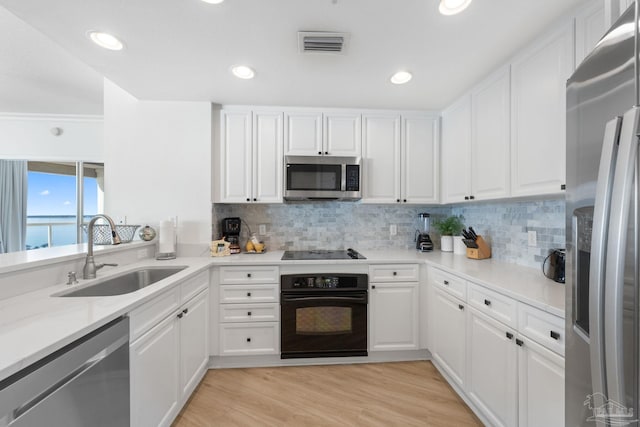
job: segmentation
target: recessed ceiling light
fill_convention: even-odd
[[[231,69],[232,73],[237,77],[243,79],[252,79],[255,75],[255,74],[254,70],[247,66],[241,65],[236,65],[238,66],[233,66]]]
[[[404,71],[398,71],[400,72],[396,72],[392,77],[391,75],[390,81],[394,84],[404,84],[408,82],[412,79],[412,75],[410,72]]]
[[[468,7],[472,0],[441,0],[439,6],[439,10],[441,14],[446,15],[454,15],[461,12]]]
[[[88,34],[91,40],[98,45],[104,48],[111,50],[122,50],[124,46],[122,42],[119,39],[112,35],[107,33],[96,31],[89,31]]]
[[[210,4],[220,4],[225,0],[201,0],[203,1]]]

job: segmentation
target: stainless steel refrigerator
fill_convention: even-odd
[[[626,425],[638,426],[639,348],[639,229],[638,120],[638,31],[636,6],[632,5],[606,34],[567,82],[567,178],[566,189],[567,233],[565,403],[565,426]]]

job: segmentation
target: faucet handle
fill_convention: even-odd
[[[72,271],[71,271],[69,272],[68,273],[68,280],[67,285],[70,285],[79,283],[76,276],[76,272]]]

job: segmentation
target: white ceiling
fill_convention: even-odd
[[[587,0],[476,0],[460,15],[446,17],[438,14],[438,0],[227,0],[219,6],[196,0],[0,0],[1,4],[91,67],[140,99],[206,101],[224,104],[249,104],[414,109],[440,109],[448,104],[482,77],[504,62],[520,47],[551,23]],[[302,30],[350,32],[349,50],[343,55],[301,55],[297,48],[297,32]],[[87,30],[99,30],[113,33],[124,41],[126,48],[119,52],[107,51],[92,44],[86,35]],[[46,91],[49,71],[65,72],[56,68],[63,63],[47,50],[47,67],[32,74],[38,90]],[[229,73],[229,66],[246,63],[256,70],[256,79],[238,80]],[[392,85],[388,78],[400,68],[414,73],[414,80],[403,86]],[[17,69],[25,62],[15,51],[23,40],[17,39],[14,47],[0,46],[3,62],[5,51],[11,53]]]
[[[66,51],[51,40],[20,20],[5,9],[0,6],[0,112],[64,114],[102,114],[103,108],[102,86],[103,78],[100,74]]]

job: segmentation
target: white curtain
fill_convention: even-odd
[[[5,253],[26,250],[27,209],[27,192],[28,170],[26,161],[4,160],[0,160],[0,253]]]

